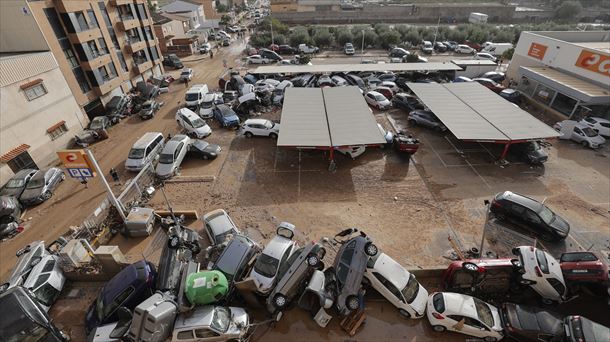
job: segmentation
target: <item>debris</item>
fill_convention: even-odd
[[[355,335],[358,329],[364,322],[366,317],[363,309],[359,309],[354,311],[344,318],[340,323],[340,325],[344,331],[346,331],[350,337]]]
[[[211,182],[215,181],[216,177],[214,176],[209,175],[206,175],[202,176],[177,176],[172,178],[165,181],[167,183],[179,183],[198,182]]]

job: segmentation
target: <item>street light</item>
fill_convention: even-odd
[[[366,30],[362,30],[362,38],[361,53],[361,63],[363,59],[364,40],[365,36],[364,37],[365,31]]]

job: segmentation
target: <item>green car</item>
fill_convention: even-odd
[[[225,296],[228,291],[228,283],[224,274],[219,271],[202,271],[200,272],[189,274],[186,280],[186,286],[185,293],[189,302],[194,305],[204,305],[216,302]]]

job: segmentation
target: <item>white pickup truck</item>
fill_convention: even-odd
[[[298,47],[299,52],[307,54],[314,54],[320,51],[318,47],[310,46],[306,44],[300,44]]]

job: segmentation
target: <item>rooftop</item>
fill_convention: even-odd
[[[610,52],[610,31],[537,31],[535,32],[526,32],[529,34],[536,35],[561,41],[572,43],[575,45],[602,52],[606,54]]]

